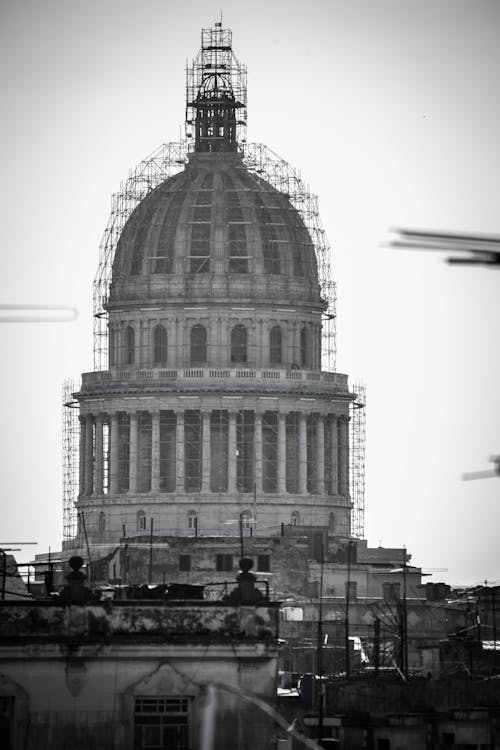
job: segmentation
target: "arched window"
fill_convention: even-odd
[[[154,364],[166,364],[167,360],[168,346],[168,338],[167,331],[163,325],[157,325],[154,329]]]
[[[291,524],[292,526],[296,526],[300,525],[300,516],[298,511],[293,511],[291,515]]]
[[[191,329],[190,346],[190,358],[191,364],[202,364],[207,362],[207,331],[204,326],[197,324]]]
[[[308,348],[307,331],[306,327],[303,327],[300,332],[300,363],[301,367],[308,367]]]
[[[270,331],[270,364],[282,364],[282,331],[280,326],[273,326]]]
[[[196,511],[190,509],[187,513],[187,525],[188,529],[197,531],[197,515]]]
[[[241,514],[241,525],[242,529],[250,529],[252,520],[251,516],[250,511],[243,511]]]
[[[231,362],[236,363],[247,363],[247,329],[242,325],[236,325],[231,332]]]
[[[144,511],[140,510],[137,513],[137,531],[141,532],[146,530],[146,516]]]
[[[130,326],[128,326],[125,332],[125,364],[131,365],[135,363],[135,333],[134,329]]]
[[[328,524],[329,532],[332,533],[335,531],[335,517],[333,513],[330,513],[329,516],[329,522]]]
[[[98,529],[101,534],[105,531],[105,514],[104,512],[100,512],[98,518]]]

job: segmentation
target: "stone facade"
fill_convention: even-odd
[[[104,553],[121,539],[139,533],[190,536],[194,528],[199,536],[234,536],[239,522],[258,536],[279,533],[280,525],[324,526],[332,537],[350,537],[349,450],[349,404],[352,399],[345,374],[321,371],[321,318],[326,303],[321,299],[314,245],[300,216],[287,197],[247,169],[240,154],[229,151],[191,153],[184,170],[150,192],[130,216],[118,240],[107,304],[109,369],[84,374],[80,391],[80,491],[78,502],[80,524],[75,546],[84,552],[84,535]]]

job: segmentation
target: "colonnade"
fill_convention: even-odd
[[[80,416],[80,495],[93,495],[125,493],[132,495],[143,493],[236,492],[304,495],[311,494],[348,496],[349,456],[349,425],[347,416],[318,412],[310,414],[296,411],[214,410],[180,410],[122,411],[90,413]]]

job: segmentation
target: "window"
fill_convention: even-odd
[[[280,326],[274,326],[270,332],[270,364],[282,364],[282,332]]]
[[[241,513],[241,525],[242,529],[250,529],[252,520],[251,515],[249,511],[245,511]]]
[[[194,530],[197,531],[197,515],[196,511],[192,510],[190,510],[187,514],[187,525],[188,529]]]
[[[98,529],[101,534],[105,531],[105,515],[104,511],[99,513],[98,522]]]
[[[292,526],[296,526],[300,525],[300,516],[298,511],[293,511],[291,515],[291,524]]]
[[[141,510],[137,512],[137,531],[145,531],[146,529],[146,516],[144,511]]]
[[[135,699],[134,726],[134,750],[186,750],[190,747],[189,728],[190,703],[189,698],[170,697],[147,697]]]
[[[187,554],[179,554],[179,572],[191,572],[191,555]]]
[[[304,326],[300,332],[300,361],[301,367],[306,367],[308,364],[308,351],[307,330]]]
[[[216,570],[220,572],[229,572],[233,570],[233,559],[232,555],[224,554],[220,554],[216,556]]]
[[[134,329],[130,326],[128,326],[125,332],[125,364],[131,365],[135,363],[135,333]]]
[[[242,325],[236,325],[231,332],[231,362],[236,363],[247,363],[247,329]]]
[[[161,325],[157,325],[154,330],[154,364],[167,364],[168,341],[167,330]]]
[[[191,347],[190,358],[191,364],[202,364],[207,362],[207,332],[204,326],[197,324],[191,330],[190,349]]]
[[[332,533],[335,531],[335,517],[333,513],[330,513],[329,516],[329,522],[328,524],[329,532]]]
[[[261,572],[270,572],[270,555],[266,554],[262,555],[257,555],[257,570]]]

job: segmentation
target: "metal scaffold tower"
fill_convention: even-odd
[[[63,424],[63,440],[62,444],[63,460],[63,538],[67,542],[75,537],[77,528],[77,512],[76,505],[79,489],[79,452],[78,448],[79,432],[79,416],[78,403],[74,398],[72,394],[78,390],[78,385],[73,379],[67,379],[63,382],[62,391],[62,398],[63,410],[62,414]]]
[[[118,192],[112,196],[112,206],[110,216],[100,246],[99,264],[94,281],[94,302],[93,306],[94,322],[94,370],[106,370],[108,366],[108,318],[105,306],[108,298],[112,267],[118,241],[125,224],[134,209],[146,195],[168,178],[181,170],[186,162],[188,149],[185,140],[177,143],[163,144],[131,171]]]
[[[328,304],[322,318],[322,367],[324,371],[334,372],[336,368],[336,286],[332,274],[332,256],[326,233],[321,223],[317,197],[311,193],[301,177],[299,172],[263,144],[244,144],[244,160],[248,169],[264,179],[279,191],[285,194],[301,216],[313,242],[318,265],[319,281],[323,300]]]
[[[99,263],[94,282],[94,370],[106,370],[108,366],[108,335],[106,304],[108,298],[112,267],[118,241],[125,224],[134,209],[146,195],[167,179],[182,170],[187,160],[189,149],[187,141],[164,144],[132,170],[118,192],[113,195],[111,213],[101,241]],[[309,192],[297,171],[263,144],[244,144],[244,162],[249,170],[287,196],[300,215],[311,236],[315,249],[318,264],[319,280],[323,298],[327,304],[322,323],[322,370],[334,372],[336,364],[336,286],[332,276],[330,247],[319,217],[317,198]]]
[[[247,68],[237,60],[232,49],[232,32],[228,29],[223,29],[221,23],[216,23],[212,29],[202,29],[200,51],[186,71],[186,107],[185,130],[187,139],[196,139],[201,150],[226,150],[229,142],[234,142],[234,150],[237,150],[236,144],[246,142],[247,104]],[[228,127],[234,131],[228,136]]]
[[[353,537],[360,539],[364,538],[365,483],[365,443],[366,421],[366,387],[361,383],[355,383],[353,387],[356,398],[350,405],[351,426],[350,435],[350,477],[351,497],[353,504],[351,520],[351,532]]]

